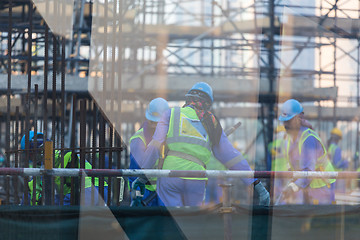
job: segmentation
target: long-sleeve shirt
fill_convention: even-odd
[[[292,170],[297,171],[315,171],[316,162],[318,158],[324,154],[323,146],[315,137],[311,136],[307,137],[302,146],[301,153],[299,155],[299,141],[302,134],[308,128],[301,126],[299,132],[294,142],[290,136],[289,157],[289,162]],[[299,186],[303,188],[307,187],[310,183],[312,179],[297,179],[294,183]]]
[[[147,146],[148,145],[152,138],[152,132],[149,130],[147,121],[145,121],[141,127],[142,129],[143,127],[144,138],[145,136],[146,146],[144,143],[140,138],[137,138],[133,139],[130,143],[130,164],[129,169],[138,169],[143,168],[144,161],[145,157],[145,153]],[[131,177],[133,178],[128,178],[132,180],[133,180],[137,177]]]
[[[223,131],[218,145],[212,146],[213,155],[229,169],[234,170],[242,170],[246,171],[251,169],[247,161],[239,151],[234,148]],[[168,133],[171,113],[171,109],[162,116],[162,117],[157,126],[153,137],[151,142],[146,150],[145,154],[146,158],[145,157],[143,168],[152,168],[156,161],[159,157],[159,147],[162,143],[166,141],[167,131]],[[257,179],[241,179],[248,185],[254,182]]]
[[[348,166],[348,162],[342,159],[342,151],[340,147],[335,143],[331,143],[330,146],[333,145],[335,145],[335,149],[334,153],[331,157],[331,159],[330,159],[334,167],[338,169],[346,169]]]

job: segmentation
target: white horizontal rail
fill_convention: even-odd
[[[101,177],[114,177],[118,176],[131,177],[141,176],[152,177],[195,177],[199,178],[203,177],[214,178],[219,177],[230,178],[306,178],[324,178],[331,179],[329,178],[344,179],[360,179],[360,172],[354,171],[331,172],[313,171],[251,171],[227,170],[186,171],[174,170],[137,169],[136,170],[132,169],[63,169],[55,168],[51,170],[47,170],[40,168],[0,168],[0,175],[36,176],[46,175],[67,177],[65,176],[75,177],[83,175]]]

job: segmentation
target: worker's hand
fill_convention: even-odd
[[[143,198],[145,191],[145,184],[147,181],[146,179],[139,177],[135,179],[136,180],[132,183],[131,190],[131,195],[132,199],[131,206],[140,206],[142,205],[141,202]]]
[[[259,199],[259,205],[269,206],[270,204],[270,195],[268,191],[266,189],[262,184],[260,181],[259,183],[254,186],[255,191],[258,193]]]
[[[305,127],[307,127],[313,130],[314,130],[312,124],[307,120],[303,118],[301,118],[301,125]]]
[[[299,191],[299,187],[293,182],[292,182],[288,184],[283,191],[283,197],[286,198],[290,197],[291,196],[296,192]]]

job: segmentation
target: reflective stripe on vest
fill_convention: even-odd
[[[173,136],[169,138],[166,139],[167,144],[176,143],[181,143],[179,142],[185,143],[194,144],[202,146],[206,148],[210,151],[211,151],[211,147],[210,142],[208,139],[208,135],[206,140],[194,137],[195,136],[180,136],[180,125],[182,124],[181,119],[182,121],[181,112],[181,108],[177,107],[175,107],[173,111],[174,116],[173,119]],[[196,120],[201,121],[198,119],[194,119]]]
[[[315,171],[334,171],[333,165],[331,163],[328,159],[327,156],[327,152],[320,138],[317,134],[317,133],[312,130],[308,127],[302,134],[299,140],[298,145],[299,155],[301,155],[302,148],[303,144],[308,137],[312,136],[317,139],[320,143],[323,149],[323,155],[318,158],[315,165]],[[322,178],[320,179],[313,179],[310,184],[311,189],[312,188],[320,188],[326,186],[330,187],[329,183],[330,184],[336,181],[337,180],[333,179]],[[288,144],[287,153],[288,158],[289,156],[289,151],[290,141]]]
[[[146,149],[147,146],[144,134],[143,128],[141,128],[130,138],[129,143],[130,145],[131,143],[131,142],[133,139],[140,138],[144,144]]]
[[[176,107],[171,109],[171,112],[168,131],[166,141],[169,151],[164,162],[164,169],[177,170],[206,170],[206,165],[209,161],[211,156],[211,143],[208,135],[197,115],[195,110],[189,107],[180,108]],[[183,177],[185,179],[204,180],[208,178],[191,178]]]
[[[167,156],[174,156],[191,161],[196,163],[204,167],[205,169],[206,167],[206,165],[200,160],[193,156],[182,152],[176,151],[174,151],[170,150],[167,154]]]
[[[244,160],[245,160],[245,159],[242,154],[240,155],[239,155],[230,160],[225,163],[222,163],[229,169],[230,169],[238,163]]]

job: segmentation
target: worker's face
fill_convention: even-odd
[[[156,126],[157,126],[157,122],[149,121],[148,122],[148,127],[151,129],[155,130]]]
[[[284,122],[284,126],[287,132],[296,131],[300,129],[301,124],[301,120],[300,115],[296,115],[296,116],[289,120]]]

